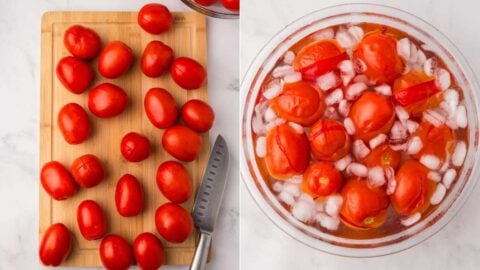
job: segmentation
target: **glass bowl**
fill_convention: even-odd
[[[220,2],[217,2],[217,3],[210,6],[203,6],[197,3],[193,0],[182,0],[182,2],[188,6],[196,11],[204,14],[211,17],[225,19],[238,19],[239,17],[239,12],[237,12],[231,11],[223,7]]]
[[[381,5],[365,4],[347,4],[322,9],[309,14],[290,24],[273,37],[255,58],[244,78],[241,88],[244,94],[242,98],[243,111],[242,120],[242,133],[241,176],[251,195],[263,212],[281,229],[295,239],[313,248],[332,254],[351,257],[374,257],[398,252],[418,244],[433,235],[446,225],[458,212],[472,191],[479,177],[479,170],[475,160],[480,154],[478,143],[479,136],[478,93],[479,87],[472,71],[465,59],[452,42],[431,25],[417,17],[401,10]],[[458,179],[440,205],[416,224],[389,235],[367,239],[351,239],[327,233],[298,221],[280,203],[264,181],[255,158],[251,124],[254,108],[259,91],[264,79],[287,50],[294,44],[306,36],[324,28],[335,25],[362,22],[382,24],[396,28],[424,43],[444,62],[456,80],[457,85],[462,89],[469,123],[468,132],[469,141],[464,165],[460,171]]]

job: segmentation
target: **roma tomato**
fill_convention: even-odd
[[[64,200],[71,197],[76,193],[77,189],[75,182],[72,176],[64,166],[60,163],[56,161],[52,161],[43,165],[41,172],[41,183],[46,192],[53,198],[56,200]]]
[[[178,117],[178,108],[176,103],[173,97],[167,90],[160,88],[151,88],[145,96],[144,103],[144,107],[148,118],[153,125],[158,128],[164,129],[169,127],[173,125],[176,121]]]
[[[270,105],[275,112],[281,117],[289,121],[298,123],[304,126],[310,126],[321,117],[324,113],[326,106],[324,101],[325,97],[323,93],[317,87],[310,83],[306,82],[296,82],[298,83],[285,84],[281,93],[271,101]]]
[[[98,34],[93,30],[87,27],[79,25],[74,25],[69,27],[64,34],[64,44],[68,51],[74,56],[83,59],[88,60],[92,59],[96,57],[101,48],[101,40]]]
[[[159,34],[168,31],[171,27],[173,23],[173,17],[171,13],[167,7],[161,4],[152,3],[146,5],[141,8],[138,14],[137,20],[139,25],[147,32],[151,34]]]
[[[363,229],[378,228],[385,222],[387,215],[387,209],[389,205],[389,199],[384,189],[380,187],[370,187],[367,180],[358,177],[354,177],[349,179],[341,190],[341,194],[343,198],[343,204],[340,213],[341,220],[346,225],[358,229]]]
[[[135,216],[141,213],[143,209],[144,205],[144,196],[143,189],[139,181],[134,176],[129,174],[126,174],[121,177],[117,183],[115,193],[115,201],[117,210],[121,216],[128,217]]]
[[[80,59],[72,56],[68,56],[61,59],[57,65],[56,70],[56,74],[63,86],[71,92],[75,94],[80,94],[84,92],[91,84],[94,78],[94,74],[92,68],[86,63]]]
[[[174,58],[174,52],[172,48],[160,41],[154,40],[147,44],[143,52],[141,60],[141,68],[144,74],[150,77],[158,77],[170,68]]]
[[[157,170],[156,181],[158,187],[164,196],[171,201],[175,203],[183,203],[189,199],[193,191],[193,182],[191,177],[188,172],[183,165],[178,162],[174,161],[166,161],[159,166]]]
[[[79,229],[83,237],[87,240],[96,240],[102,238],[106,234],[107,230],[107,225],[105,216],[101,207],[95,202],[91,200],[85,200],[78,205],[77,212],[77,221]]]
[[[195,160],[197,157],[201,148],[202,139],[196,132],[189,128],[185,126],[178,125],[169,128],[165,131],[162,137],[162,144],[165,150],[174,157],[182,161],[189,162]]]
[[[236,11],[238,12],[240,8],[240,0],[221,0],[222,5],[227,9],[231,10],[232,11]]]
[[[193,99],[186,102],[182,107],[181,112],[182,118],[185,124],[186,125],[191,128],[198,132],[206,132],[212,128],[215,117],[215,114],[212,108],[208,104],[203,101],[197,99]]]
[[[188,90],[198,89],[204,84],[207,78],[207,72],[203,66],[199,63],[191,58],[184,57],[180,57],[175,59],[170,69],[170,73],[173,80],[181,87]]]
[[[350,152],[351,142],[343,124],[335,120],[327,119],[319,119],[311,128],[308,137],[312,150],[312,152],[316,159],[327,161],[335,161],[345,156]]]
[[[71,166],[71,170],[74,178],[77,183],[82,187],[86,188],[90,188],[95,186],[99,184],[105,177],[105,173],[101,161],[94,155],[88,154],[80,157],[74,160]]]
[[[436,127],[428,122],[421,122],[420,125],[415,134],[417,136],[421,139],[423,147],[421,149],[418,153],[414,155],[415,158],[420,159],[422,155],[433,155],[439,158],[442,162],[447,160],[453,152],[456,140],[456,136],[454,131],[446,125],[441,125]]]
[[[101,242],[99,250],[101,260],[104,267],[109,270],[128,270],[133,263],[133,253],[132,248],[126,240],[120,236],[114,234],[110,234],[104,238]]]
[[[321,161],[313,163],[308,167],[303,176],[302,186],[302,190],[310,195],[315,198],[322,196],[327,196],[332,194],[338,191],[342,183],[342,176],[338,170],[335,167],[333,163]]]
[[[90,136],[91,132],[91,124],[87,114],[83,108],[79,105],[75,103],[70,103],[63,106],[58,115],[57,122],[59,128],[65,140],[70,144],[79,144],[86,140]]]
[[[209,6],[219,1],[217,0],[195,0],[195,2],[201,5],[205,6]]]
[[[154,270],[158,269],[163,265],[164,261],[164,250],[163,246],[161,242],[153,233],[146,232],[137,236],[134,241],[133,245],[133,249],[135,260],[141,270]]]
[[[139,162],[144,160],[149,157],[151,147],[150,142],[147,137],[140,134],[134,132],[130,132],[123,137],[121,143],[121,152],[125,159],[131,162]]]
[[[267,147],[265,161],[269,174],[276,179],[287,179],[295,175],[302,174],[308,166],[310,159],[310,148],[307,136],[303,133],[300,134],[288,124],[282,124],[272,129],[267,135],[266,141]]]
[[[111,78],[111,79],[119,77],[127,72],[130,68],[133,62],[133,53],[131,48],[124,43],[120,41],[110,41],[104,48],[100,54],[98,61],[98,69],[101,75],[106,78]]]
[[[88,95],[88,105],[89,109],[92,113],[98,117],[103,118],[108,118],[113,117],[118,115],[124,111],[128,104],[128,97],[125,91],[121,88],[113,84],[109,83],[102,83],[91,90]]]
[[[193,232],[193,220],[189,212],[188,212],[182,207],[176,204],[172,203],[165,203],[156,210],[155,217],[155,222],[157,230],[162,237],[166,240],[173,243],[181,243],[185,241]]]
[[[72,238],[71,233],[65,225],[61,223],[57,223],[51,225],[45,232],[42,238],[39,249],[39,256],[42,263],[46,266],[50,266],[55,267],[60,265],[68,256],[71,250],[73,242]]]
[[[400,152],[394,150],[387,144],[385,143],[378,146],[371,151],[361,162],[368,167],[380,166],[384,168],[391,167],[394,169],[397,169],[400,163],[401,156]]]

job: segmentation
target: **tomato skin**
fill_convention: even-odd
[[[321,196],[327,196],[337,192],[341,185],[343,180],[340,173],[331,162],[320,161],[311,164],[304,173],[303,177],[302,186],[302,190],[310,195],[315,198]]]
[[[110,234],[104,238],[101,242],[99,249],[100,257],[103,265],[106,269],[111,270],[128,270],[133,263],[133,253],[132,248],[126,240],[120,236],[114,234]]]
[[[186,162],[192,161],[196,159],[200,151],[202,143],[202,138],[194,131],[188,127],[179,125],[177,125],[167,129],[164,133],[162,137],[162,144],[165,150],[174,157],[179,160]]]
[[[64,87],[71,92],[75,94],[80,94],[87,90],[93,81],[94,75],[92,68],[86,63],[80,59],[72,56],[66,56],[59,61],[56,68],[56,73],[58,78]]]
[[[181,112],[182,118],[185,124],[189,127],[198,132],[206,132],[210,130],[213,125],[215,117],[215,114],[212,108],[205,102],[197,99],[193,99],[186,102],[182,107]]]
[[[95,31],[90,28],[79,25],[73,25],[66,30],[64,34],[64,44],[68,51],[74,56],[82,59],[89,60],[95,58],[99,52],[101,48],[101,40],[99,36]]]
[[[73,241],[71,233],[65,225],[61,223],[57,223],[51,225],[45,232],[42,238],[39,248],[39,256],[41,261],[43,265],[55,267],[60,265],[68,256],[71,250],[73,243]]]
[[[208,6],[212,5],[218,1],[219,0],[195,0],[195,2],[203,6]]]
[[[193,192],[193,182],[191,177],[185,167],[181,163],[174,161],[166,161],[159,166],[157,170],[156,181],[158,187],[164,196],[171,201],[175,203],[182,203],[187,201],[190,197]]]
[[[101,207],[95,202],[91,200],[85,200],[78,205],[77,212],[77,223],[80,231],[83,237],[87,240],[96,240],[102,238],[106,234],[107,230],[107,225],[105,216]]]
[[[91,112],[96,116],[102,118],[108,118],[113,117],[118,115],[124,111],[128,104],[128,97],[125,91],[121,88],[113,84],[109,83],[102,83],[91,90],[88,95],[88,107]]]
[[[122,139],[121,144],[121,152],[125,159],[131,162],[139,162],[144,160],[149,157],[151,146],[150,142],[148,138],[140,134],[134,132],[130,132],[125,135]]]
[[[140,10],[138,14],[137,21],[141,28],[147,32],[151,34],[159,34],[168,31],[171,27],[173,23],[173,17],[171,13],[167,7],[161,4],[151,3],[152,4],[147,4],[143,6]]]
[[[203,66],[198,62],[193,59],[186,57],[179,57],[174,60],[172,65],[170,69],[170,73],[173,80],[181,87],[187,90],[192,90],[200,88],[205,82],[207,78],[207,72]]]
[[[319,119],[311,128],[308,137],[312,151],[312,152],[316,159],[327,161],[335,161],[345,156],[350,152],[351,142],[343,124],[335,120],[327,119]]]
[[[143,189],[139,181],[134,176],[129,174],[126,174],[121,177],[117,183],[115,193],[115,201],[117,210],[120,215],[124,217],[130,217],[135,216],[141,213],[144,207],[144,194]]]
[[[188,212],[182,207],[176,204],[172,203],[165,203],[156,210],[155,217],[155,222],[157,230],[162,237],[166,240],[172,243],[181,243],[185,241],[193,232],[193,220],[189,212]]]
[[[454,131],[446,125],[442,125],[438,127],[436,127],[428,122],[421,122],[419,127],[415,133],[415,136],[417,136],[421,139],[423,147],[418,153],[414,155],[414,158],[420,159],[422,155],[426,154],[433,155],[437,157],[443,162],[448,159],[453,152],[456,140],[456,136]]]
[[[77,192],[77,187],[74,180],[72,176],[64,166],[60,163],[56,161],[51,161],[44,164],[41,170],[41,183],[46,192],[55,200],[64,200],[73,196]]]
[[[365,166],[370,167],[380,166],[384,168],[392,167],[393,169],[397,169],[400,164],[401,153],[392,149],[388,144],[384,143],[371,150],[371,152],[361,161]]]
[[[144,103],[144,107],[148,118],[153,125],[158,128],[164,129],[172,126],[176,121],[178,117],[178,107],[173,97],[167,90],[160,88],[151,88],[145,96]]]
[[[130,68],[133,62],[133,53],[131,48],[124,43],[120,41],[110,41],[104,48],[100,54],[98,61],[98,69],[100,73],[103,77],[112,79],[119,77],[127,72]]]
[[[164,262],[164,250],[163,246],[161,242],[153,233],[146,232],[137,236],[134,241],[133,245],[133,249],[136,262],[141,270],[156,270],[162,266]]]
[[[87,114],[83,108],[79,105],[75,103],[70,103],[63,106],[58,115],[57,122],[59,128],[63,136],[67,143],[72,144],[79,144],[88,139],[91,133],[91,124]]]
[[[173,61],[174,57],[174,52],[172,48],[160,41],[154,40],[147,44],[142,55],[141,62],[141,68],[144,74],[149,77],[159,77],[169,69]]]
[[[95,186],[99,184],[104,178],[105,174],[101,161],[95,156],[90,154],[85,155],[81,156],[74,160],[71,167],[72,174],[75,180],[81,187],[86,188],[90,188]]]
[[[229,10],[238,12],[240,9],[240,0],[221,0],[222,5],[227,9]]]

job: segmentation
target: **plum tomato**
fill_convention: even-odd
[[[77,192],[77,187],[74,180],[72,176],[64,166],[60,163],[56,161],[51,161],[46,163],[42,167],[40,177],[42,186],[47,193],[55,200],[64,200],[73,196]]]
[[[156,3],[151,3],[143,6],[140,10],[138,14],[137,21],[141,28],[147,32],[151,34],[159,34],[168,31],[171,27],[173,23],[173,17],[171,13],[168,8],[164,5]]]
[[[64,87],[71,92],[75,94],[80,94],[84,92],[90,86],[92,82],[94,77],[94,73],[91,67],[86,63],[80,59],[72,56],[66,56],[59,61],[56,68],[56,72],[57,76]]]
[[[423,147],[421,149],[418,153],[414,155],[415,158],[420,159],[422,155],[428,154],[433,155],[437,157],[442,161],[447,161],[454,149],[456,138],[455,132],[445,124],[440,126],[436,127],[428,122],[420,122],[420,125],[415,134],[417,136],[421,139]]]
[[[83,108],[79,105],[75,103],[70,103],[62,107],[58,114],[57,123],[60,130],[63,136],[67,143],[72,144],[79,144],[88,139],[91,133],[91,124],[87,114]]]
[[[95,201],[91,200],[85,200],[80,203],[77,209],[77,221],[79,229],[83,237],[87,240],[96,240],[102,238],[106,234],[107,230],[107,224],[106,219],[104,213],[102,209]]]
[[[170,68],[174,58],[174,52],[172,48],[160,41],[154,40],[147,44],[143,52],[141,60],[141,68],[144,74],[149,77],[159,77]]]
[[[115,202],[117,210],[120,215],[124,217],[130,217],[135,216],[141,213],[143,209],[144,205],[144,194],[143,189],[139,181],[134,176],[129,174],[125,174],[118,180],[115,191]]]
[[[186,57],[179,57],[174,60],[172,66],[171,64],[170,72],[172,79],[181,87],[187,90],[192,90],[200,88],[205,82],[207,78],[207,72],[203,66],[198,62],[190,58]]]
[[[64,224],[60,223],[56,223],[51,225],[45,232],[40,243],[39,250],[39,256],[41,261],[43,265],[55,267],[60,265],[68,256],[72,248],[73,242],[72,236],[69,230]]]
[[[164,129],[169,127],[173,125],[176,121],[178,117],[178,107],[173,97],[167,90],[160,88],[151,88],[145,96],[144,101],[144,107],[148,118],[153,125],[158,128]]]
[[[396,212],[402,215],[409,216],[417,213],[423,213],[430,205],[430,198],[435,188],[435,183],[427,178],[429,171],[426,167],[416,160],[408,160],[402,164],[395,177],[397,184],[395,191],[391,196],[392,205]]]
[[[214,4],[219,1],[217,0],[193,0],[197,3],[203,6],[209,6]]]
[[[189,212],[186,211],[182,206],[172,203],[165,203],[159,207],[156,211],[155,216],[155,223],[157,230],[162,237],[166,240],[172,243],[181,243],[185,241],[193,232],[193,220]]]
[[[120,236],[114,234],[110,234],[103,239],[100,244],[99,251],[101,260],[104,267],[109,270],[128,270],[132,266],[133,262],[133,253],[132,248],[126,240]]]
[[[205,102],[197,99],[193,99],[188,101],[182,106],[181,111],[182,118],[185,124],[186,125],[191,128],[198,132],[206,132],[210,130],[213,124],[215,118],[215,114],[212,108]]]
[[[240,0],[221,0],[221,3],[226,9],[237,12],[240,10]]]
[[[391,101],[384,96],[374,92],[366,92],[354,102],[349,113],[349,116],[354,124],[356,129],[355,137],[367,141],[382,133],[388,133],[393,124],[395,117],[394,107]]]
[[[81,187],[86,188],[90,188],[95,186],[99,184],[104,178],[105,174],[101,161],[94,155],[90,154],[85,155],[81,156],[74,160],[71,167],[72,174],[75,180]]]
[[[133,245],[133,249],[135,260],[141,270],[154,270],[158,269],[163,265],[165,258],[164,250],[163,246],[161,242],[153,233],[146,232],[137,236],[134,241]]]
[[[384,143],[371,150],[371,152],[361,161],[365,166],[370,167],[380,166],[384,168],[391,167],[394,169],[397,169],[400,163],[401,156],[400,152],[393,150],[388,144]]]
[[[283,124],[273,128],[267,135],[266,141],[267,147],[265,161],[269,174],[274,178],[282,180],[287,179],[295,175],[302,174],[308,167],[310,159],[310,147],[307,137],[304,132],[300,134],[288,124]]]
[[[368,77],[370,81],[378,84],[387,83],[391,83],[402,74],[404,65],[397,52],[397,41],[395,37],[389,34],[384,34],[379,31],[373,31],[366,34],[356,47],[354,48],[353,55],[354,62],[357,61],[361,61],[366,67],[364,74]]]
[[[387,217],[387,209],[389,205],[389,198],[382,187],[370,187],[367,180],[359,177],[353,177],[348,180],[341,190],[341,194],[343,198],[343,204],[340,213],[340,218],[345,225],[358,229],[368,229],[380,227],[385,221]]]
[[[302,190],[310,195],[315,198],[327,196],[337,192],[340,187],[342,183],[342,176],[340,172],[335,168],[334,164],[330,162],[320,161],[311,164],[304,173],[303,177],[302,186]]]
[[[113,117],[118,115],[124,111],[128,104],[128,97],[125,91],[121,88],[113,84],[109,83],[102,83],[91,90],[88,95],[88,107],[91,112],[96,116],[102,118],[108,118]]]
[[[316,159],[327,161],[335,161],[342,158],[348,154],[351,146],[351,142],[343,124],[335,120],[329,119],[319,119],[311,128],[309,132],[308,137],[312,150],[312,152]]]
[[[79,25],[72,25],[65,31],[64,36],[64,44],[68,51],[74,56],[82,59],[89,60],[95,58],[99,52],[101,48],[101,40],[99,36],[95,31],[90,28]]]
[[[134,132],[130,132],[125,135],[122,139],[121,144],[121,152],[125,159],[131,162],[139,162],[144,160],[149,157],[151,146],[150,142],[148,138],[140,134]]]
[[[171,201],[175,203],[182,203],[188,200],[192,194],[193,190],[193,183],[192,179],[190,175],[186,169],[181,163],[174,161],[166,161],[159,166],[157,170],[156,178],[156,182],[158,187],[164,196]]]
[[[119,77],[127,72],[130,68],[133,62],[133,54],[132,50],[129,46],[122,42],[117,40],[118,41],[112,41],[107,44],[101,52],[98,61],[98,69],[100,73],[103,77],[112,79]]]
[[[167,129],[164,133],[162,137],[162,144],[165,150],[171,155],[177,159],[186,162],[192,161],[196,159],[200,151],[202,143],[202,137],[198,135],[195,131],[185,126],[177,125]]]
[[[307,82],[296,82],[298,83],[285,84],[281,93],[271,101],[270,105],[275,112],[281,117],[289,121],[298,123],[304,126],[310,126],[321,117],[324,113],[326,106],[324,101],[325,97],[322,91],[312,84]]]

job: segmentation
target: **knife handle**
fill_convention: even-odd
[[[211,236],[212,235],[201,232],[200,237],[200,239],[193,258],[190,268],[190,270],[204,270],[206,265],[209,251],[211,242]]]

